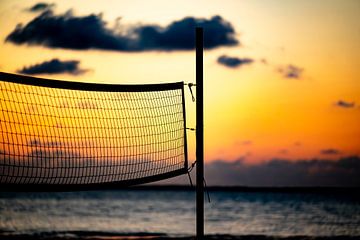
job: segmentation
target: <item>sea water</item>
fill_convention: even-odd
[[[195,192],[188,191],[130,190],[79,192],[59,193],[0,193],[0,233],[32,234],[46,232],[97,232],[117,234],[161,233],[179,235],[195,235]],[[311,236],[334,236],[341,235],[360,236],[360,200],[351,196],[308,193],[250,192],[225,192],[217,191],[210,193],[211,203],[205,203],[205,233],[212,234],[251,235],[256,234],[278,236],[306,235]]]

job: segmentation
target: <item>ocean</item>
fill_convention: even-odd
[[[0,236],[17,235],[21,234],[37,236],[44,234],[54,234],[58,236],[99,234],[108,235],[135,235],[150,234],[162,236],[195,236],[195,192],[187,190],[129,190],[55,193],[0,193]],[[225,234],[237,236],[247,235],[292,236],[360,236],[360,199],[352,194],[328,194],[312,192],[291,192],[253,191],[248,192],[234,191],[210,191],[211,202],[205,202],[205,234]]]

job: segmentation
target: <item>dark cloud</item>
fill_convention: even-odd
[[[189,17],[171,23],[167,26],[163,27],[156,25],[147,25],[125,26],[118,25],[115,29],[110,29],[106,27],[107,23],[103,21],[101,15],[91,15],[80,17],[75,16],[70,12],[60,15],[55,15],[50,9],[41,14],[24,26],[20,24],[7,36],[6,41],[17,44],[40,45],[46,46],[52,48],[60,48],[81,50],[88,49],[97,49],[121,51],[144,51],[155,50],[159,51],[186,50],[194,49],[195,34],[194,30],[196,26],[203,26],[205,38],[204,47],[210,49],[222,46],[231,46],[239,44],[235,36],[235,31],[231,24],[218,15],[208,19]]]
[[[297,160],[275,159],[266,162],[255,164],[248,164],[244,162],[244,158],[237,161],[217,161],[205,164],[205,176],[208,186],[287,186],[291,187],[300,186],[355,186],[360,187],[360,157],[356,156],[352,156],[333,160],[322,159],[306,160]],[[164,181],[162,182],[167,184],[171,183],[176,184],[188,184],[189,180],[186,176]],[[195,179],[195,169],[192,172],[192,178]]]
[[[328,149],[324,149],[320,151],[321,154],[328,155],[336,155],[341,153],[342,152],[336,149],[330,148]]]
[[[288,66],[278,68],[278,72],[282,74],[284,78],[291,79],[301,79],[304,69],[290,64],[291,65],[286,65]]]
[[[355,102],[348,102],[346,101],[340,100],[336,102],[335,105],[339,107],[346,108],[354,108],[355,106]]]
[[[66,73],[74,75],[78,75],[84,73],[89,70],[79,68],[79,61],[75,60],[62,61],[58,59],[52,59],[52,60],[44,62],[27,67],[25,67],[18,71],[19,73],[32,75],[35,74],[57,74]]]
[[[54,7],[56,5],[54,4],[50,4],[41,2],[39,3],[38,3],[34,5],[30,8],[29,7],[28,11],[33,12],[40,12],[48,10]]]
[[[217,60],[218,63],[231,68],[236,68],[241,66],[244,65],[253,63],[254,60],[249,58],[244,58],[230,57],[225,55],[221,55]]]

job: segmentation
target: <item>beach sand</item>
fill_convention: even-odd
[[[50,233],[28,234],[0,234],[0,240],[33,240],[37,239],[48,240],[111,240],[163,240],[167,239],[174,240],[192,240],[196,239],[195,236],[169,236],[165,234],[150,234],[144,233],[136,235],[127,234],[123,235],[107,234],[66,234]],[[218,235],[206,235],[204,239],[213,240],[280,240],[356,240],[360,240],[360,236],[277,236],[255,235],[246,235],[240,236],[221,234]]]

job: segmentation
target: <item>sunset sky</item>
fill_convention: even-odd
[[[180,41],[186,35],[179,35],[170,41],[180,39],[178,45],[155,45],[145,38],[143,43],[134,46],[127,43],[140,36],[128,34],[132,30],[155,25],[159,32],[168,30],[173,22],[183,23],[185,18],[204,23],[213,29],[208,39],[215,41],[205,52],[204,59],[205,103],[205,159],[208,163],[215,160],[234,161],[240,159],[247,163],[261,163],[277,158],[292,161],[311,159],[338,159],[342,157],[360,155],[360,0],[307,0],[299,1],[261,0],[164,1],[119,0],[107,1],[53,1],[36,5],[39,1],[25,0],[0,0],[0,71],[14,73],[30,74],[41,77],[98,83],[135,84],[185,81],[195,83],[195,52]],[[94,38],[109,40],[102,45],[91,41],[85,46],[80,42],[69,42],[42,35],[48,32],[37,29],[28,29],[30,36],[23,33],[27,24],[37,18],[39,24],[34,27],[41,27],[41,21],[81,19],[93,14],[94,20],[86,26],[87,31],[93,31]],[[188,127],[195,127],[195,103],[191,102],[190,92],[186,89]],[[195,145],[193,133],[189,131],[189,159],[195,158]],[[52,59],[57,59],[62,67],[57,74],[45,73],[48,66],[57,62]],[[79,30],[72,24],[68,34],[76,34]],[[222,31],[228,31],[225,39],[216,38]],[[116,36],[123,36],[125,43],[121,44]],[[19,23],[23,24],[18,29],[22,34],[14,32]],[[95,25],[103,20],[104,25]]]

